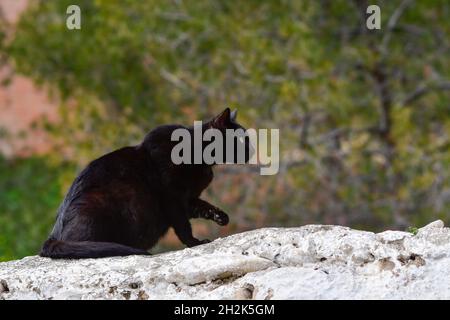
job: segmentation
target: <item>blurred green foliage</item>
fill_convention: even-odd
[[[56,211],[62,196],[62,182],[65,170],[69,171],[69,164],[60,164],[56,166],[45,159],[36,157],[21,159],[7,160],[0,157],[0,259],[2,261],[37,253],[41,245],[47,236],[55,219]]]
[[[59,124],[45,125],[62,149],[71,148],[70,160],[78,166],[120,146],[137,143],[149,129],[158,124],[172,122],[192,123],[193,119],[204,119],[228,106],[238,106],[240,121],[248,127],[281,128],[281,165],[279,175],[268,177],[259,176],[249,166],[218,168],[215,182],[205,195],[231,214],[233,223],[224,233],[264,226],[289,226],[307,223],[332,223],[373,230],[421,225],[437,218],[450,222],[450,22],[450,3],[446,1],[371,1],[381,6],[382,30],[368,30],[365,26],[367,1],[338,0],[334,1],[214,1],[56,0],[52,1],[34,1],[19,21],[14,35],[2,49],[18,73],[27,75],[50,90],[61,103]],[[49,230],[47,222],[55,214],[37,206],[40,202],[54,207],[61,199],[55,181],[35,195],[32,205],[35,211],[27,211],[29,198],[8,198],[7,204],[18,209],[2,208],[1,217],[27,234],[32,233],[22,221],[22,216],[39,225],[39,230]],[[13,233],[4,233],[1,249],[6,248],[12,258],[33,252],[15,249],[18,245],[33,249],[41,235],[29,238],[30,245]],[[65,27],[66,9],[69,4],[78,4],[82,11],[82,29],[71,31]],[[60,167],[54,165],[33,175],[26,176],[26,168],[17,170],[30,187],[44,179],[55,177]],[[12,183],[17,178],[9,171],[1,173]],[[76,174],[66,176],[65,187]]]

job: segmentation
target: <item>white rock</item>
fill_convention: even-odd
[[[427,230],[435,228],[444,228],[444,222],[441,220],[437,220],[435,221],[430,223],[422,228],[421,227],[422,232],[423,230]]]
[[[197,247],[148,257],[136,256],[113,258],[77,260],[54,260],[34,256],[15,261],[0,263],[0,299],[257,299],[450,299],[450,230],[443,227],[442,221],[436,221],[419,230],[416,236],[408,232],[386,231],[378,234],[337,226],[310,225],[298,228],[266,228],[238,234]]]

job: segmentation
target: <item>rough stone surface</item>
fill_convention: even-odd
[[[418,230],[417,234],[395,231],[387,231],[376,234],[338,226],[312,225],[296,228],[266,228],[234,235],[197,247],[148,257],[136,256],[113,258],[78,260],[54,260],[34,256],[15,261],[0,263],[0,299],[437,299],[450,299],[450,229],[444,227],[442,221],[436,221]]]

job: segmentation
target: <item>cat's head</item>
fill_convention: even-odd
[[[230,163],[230,159],[232,163],[247,163],[254,153],[254,149],[251,144],[246,129],[237,122],[237,110],[231,111],[230,108],[227,108],[204,125],[204,128],[211,128],[219,130],[222,134],[223,140],[223,156],[224,162]],[[233,144],[234,150],[230,149]]]

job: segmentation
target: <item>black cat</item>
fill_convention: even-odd
[[[172,132],[178,128],[186,128],[192,133],[193,127],[188,128],[178,125],[163,125],[151,131],[140,145],[132,147],[126,147],[107,154],[91,162],[74,181],[58,211],[56,222],[48,240],[43,245],[40,255],[44,257],[74,259],[134,255],[145,255],[172,226],[182,243],[190,247],[209,242],[209,240],[198,240],[192,234],[189,218],[199,218],[210,219],[223,226],[229,222],[228,215],[218,208],[199,198],[203,190],[209,185],[213,178],[212,165],[202,164],[174,164],[171,159],[171,150],[179,142],[171,141]],[[203,129],[214,128],[221,130],[242,128],[235,120],[237,112],[231,112],[228,108],[222,113],[203,125]],[[246,151],[245,162],[250,158],[251,148],[247,139],[244,142]]]

